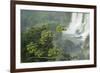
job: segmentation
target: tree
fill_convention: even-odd
[[[23,32],[22,32],[21,36],[22,34],[21,39],[21,49],[22,47],[21,52],[21,58],[22,62],[31,62],[46,61],[51,61],[62,60],[62,55],[64,59],[65,57],[62,50],[53,44],[54,38],[56,34],[57,37],[56,33],[52,32],[54,31],[51,31],[49,27],[47,26],[49,25],[43,25],[41,26],[35,27],[35,26],[30,28]],[[61,31],[62,28],[61,26],[58,26],[54,29],[58,29],[56,30],[61,32],[57,32],[57,33],[61,33],[62,29]],[[69,58],[68,54],[67,57]]]

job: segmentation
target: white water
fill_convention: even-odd
[[[66,34],[70,36],[71,37],[76,37],[74,38],[82,37],[79,39],[84,41],[87,36],[88,36],[89,32],[89,14],[79,13],[72,13],[71,23],[70,21],[69,25],[70,26],[65,28],[68,30],[64,31],[63,30],[63,35],[67,35]],[[82,21],[83,20],[85,21]]]
[[[75,44],[73,45],[72,43],[71,46],[66,45],[70,42],[67,42],[65,45],[66,48],[64,48],[66,53],[67,51],[69,54],[69,51],[72,56],[77,56],[81,59],[88,59],[89,57],[89,51],[88,47],[87,49],[83,51],[82,49],[84,49],[84,44],[86,44],[86,42],[85,42],[87,37],[89,36],[89,28],[90,22],[89,24],[90,21],[89,14],[83,13],[72,13],[72,15],[69,25],[69,27],[66,26],[66,29],[68,30],[63,31],[62,37],[63,41],[69,40]]]

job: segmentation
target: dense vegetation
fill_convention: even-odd
[[[60,26],[62,25],[57,25],[55,28],[55,32],[51,30],[50,29],[48,25],[46,24],[47,25],[42,25],[42,27],[34,27],[34,26],[29,29],[28,29],[20,34],[22,34],[21,41],[23,42],[21,43],[22,47],[20,48],[22,48],[21,52],[22,50],[21,56],[22,62],[32,62],[36,61],[34,62],[43,61],[49,61],[64,60],[70,60],[71,58],[69,54],[65,54],[62,48],[57,47],[56,43],[55,45],[56,41],[54,41],[54,39],[58,39],[57,35],[62,33],[62,30],[65,30],[64,27]]]
[[[72,14],[74,14],[70,12],[51,11],[47,11],[29,10],[21,10],[21,62],[36,62],[53,61],[59,61],[76,60],[80,60],[89,59],[89,33],[84,41],[80,40],[84,37],[80,36],[79,38],[74,36],[82,34],[84,33],[80,32],[83,28],[84,30],[85,31],[84,27],[75,27],[77,30],[74,34],[72,33],[66,33],[68,30],[73,31],[73,29],[69,29],[70,25],[72,26],[70,27],[74,27],[74,26],[76,22],[77,25],[78,14],[79,14],[79,24],[87,23],[86,17],[87,17],[85,13],[83,13],[83,18],[80,14],[81,13],[75,13],[74,12],[75,16],[74,18]],[[74,25],[73,26],[71,25],[72,21]],[[82,17],[82,22],[80,19]]]

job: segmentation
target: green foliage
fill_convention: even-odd
[[[32,42],[30,42],[27,46],[27,50],[29,54],[31,54],[37,51],[37,45]]]
[[[49,31],[45,30],[41,32],[41,35],[40,42],[42,45],[46,43],[49,39],[53,37],[53,35],[51,31]]]
[[[53,47],[54,48],[50,48],[48,52],[48,57],[57,57],[61,52],[59,48]]]
[[[21,62],[32,62],[45,61],[49,61],[54,60],[54,61],[58,60],[62,60],[64,58],[65,60],[66,56],[62,53],[63,51],[64,50],[60,50],[64,48],[59,46],[61,46],[60,42],[61,40],[62,31],[67,30],[63,27],[65,26],[69,26],[70,18],[71,20],[71,14],[73,13],[60,12],[50,11],[46,11],[30,10],[21,10]],[[62,25],[57,25],[60,24]]]
[[[35,56],[38,57],[42,57],[44,53],[43,51],[39,50],[38,49],[35,53]]]
[[[56,27],[56,32],[61,32],[65,30],[66,30],[63,26],[59,25]]]
[[[62,32],[62,28],[61,25],[58,25],[56,28],[56,32]]]
[[[57,37],[56,33],[55,33],[52,31],[50,29],[48,25],[43,25],[39,27],[34,27],[36,26],[27,29],[27,30],[22,32],[21,35],[22,35],[21,38],[21,49],[22,47],[21,52],[22,62],[33,62],[37,61],[35,62],[40,61],[48,61],[55,60],[53,61],[58,60],[62,60],[61,56],[62,57],[63,56],[65,58],[62,52],[64,52],[60,49],[62,48],[58,48],[53,44],[53,40],[56,35]],[[62,27],[60,26],[58,26],[54,29],[56,29],[58,30],[56,31],[61,33],[62,29]],[[68,56],[67,56],[68,58],[70,57]]]

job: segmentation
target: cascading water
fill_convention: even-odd
[[[83,47],[84,49],[84,44],[86,43],[86,39],[89,35],[89,23],[90,25],[89,20],[89,14],[87,13],[72,13],[71,22],[70,20],[69,27],[66,27],[67,30],[65,31],[63,31],[62,37],[63,41],[67,41],[68,42],[64,42],[66,46],[64,46],[64,49],[68,51],[66,52],[71,52],[71,55],[73,52],[75,56],[75,53],[78,54],[78,52],[82,50]],[[71,45],[68,43],[71,42],[72,42]],[[72,46],[70,47],[68,47],[68,45]],[[89,40],[88,43],[89,45]]]
[[[65,28],[68,30],[64,31],[63,30],[63,35],[69,34],[70,36],[77,37],[82,37],[82,39],[86,37],[89,33],[89,14],[79,13],[72,13],[71,23],[70,21],[69,25],[70,26]]]

